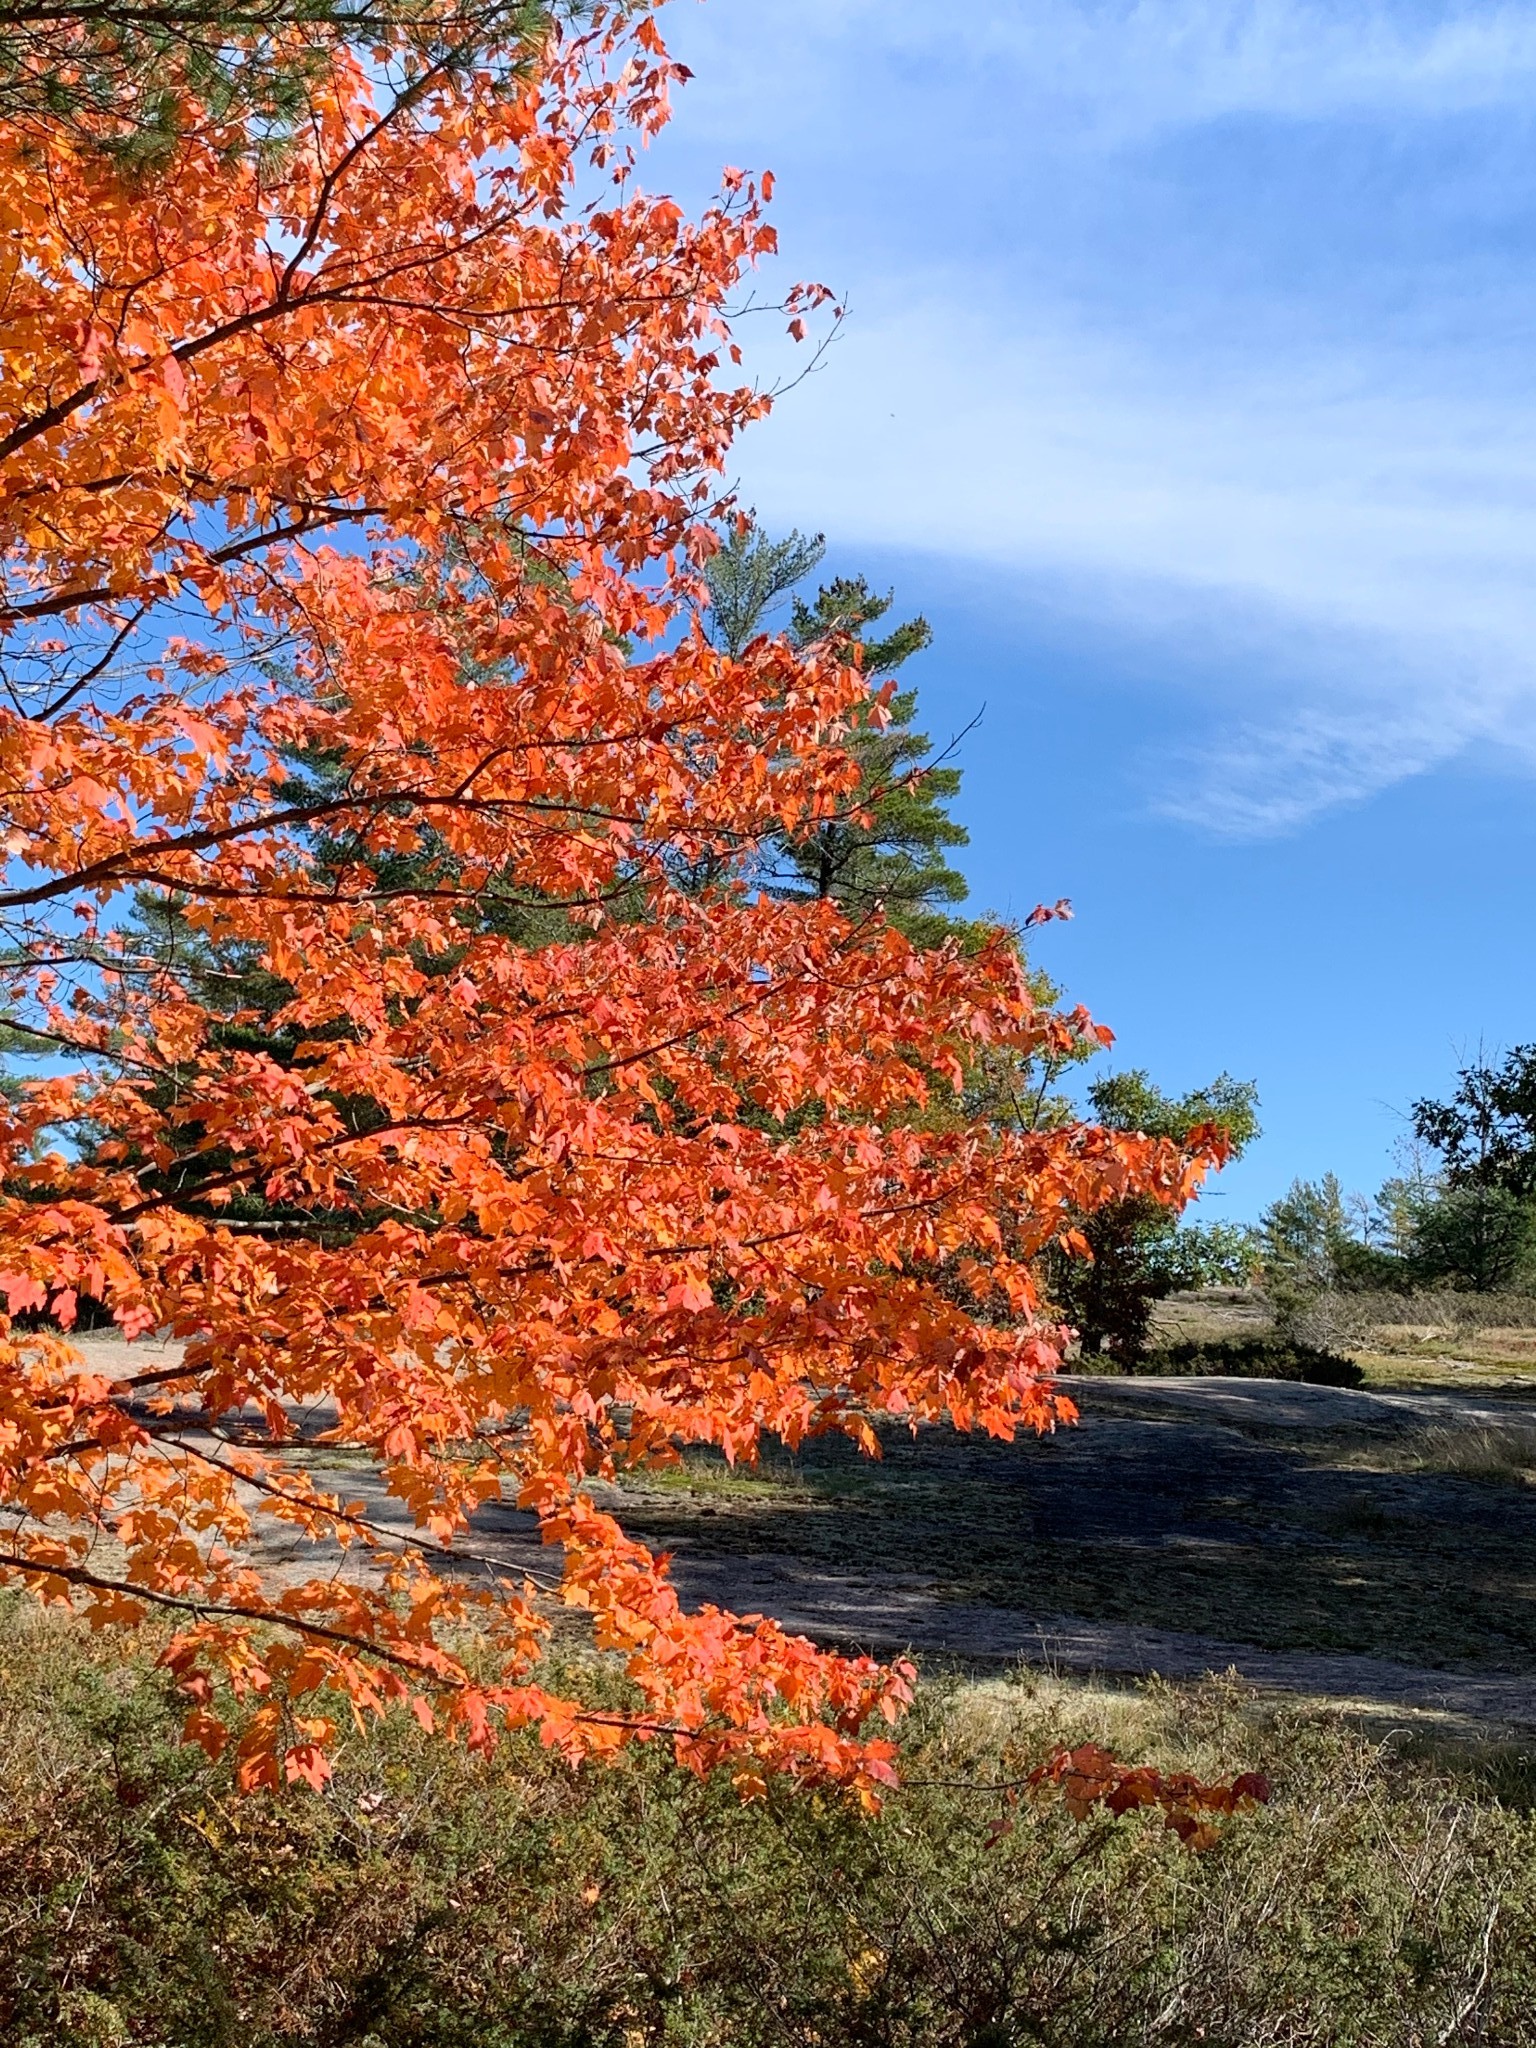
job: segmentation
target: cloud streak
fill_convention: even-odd
[[[1102,622],[1107,609],[1158,652],[1155,669],[1166,676],[1176,635],[1194,633],[1205,648],[1197,682],[1216,724],[1196,786],[1163,806],[1234,831],[1280,829],[1432,765],[1480,738],[1527,748],[1536,671],[1536,421],[1514,432],[1498,405],[1426,409],[1414,394],[1342,394],[1320,379],[1310,392],[1200,389],[1185,378],[1158,382],[1080,336],[1033,337],[1026,345],[938,299],[887,321],[857,322],[827,370],[795,394],[761,438],[750,469],[751,489],[765,514],[783,521],[810,516],[849,543],[922,550],[1018,572],[1053,590],[1057,607]]]
[[[988,563],[1100,627],[1111,616],[1166,686],[1179,631],[1195,631],[1203,650],[1183,687],[1199,708],[1200,738],[1162,763],[1159,808],[1232,834],[1281,832],[1483,743],[1536,762],[1536,414],[1524,344],[1536,309],[1521,221],[1500,182],[1500,153],[1536,112],[1536,14],[1503,6],[1307,6],[1288,0],[982,2],[951,19],[889,0],[713,0],[696,55],[704,96],[692,141],[701,150],[751,102],[746,140],[765,144],[801,197],[788,231],[797,269],[853,279],[855,316],[825,371],[795,393],[745,450],[745,484],[766,515],[826,527],[840,539]],[[1393,242],[1385,220],[1447,205],[1439,137],[1447,120],[1461,122],[1459,206],[1435,245]],[[1386,166],[1340,202],[1339,230],[1307,218],[1321,148],[1325,195],[1332,167]],[[1254,122],[1306,124],[1306,155],[1255,158]],[[1218,146],[1187,174],[1168,136],[1214,122]],[[984,229],[957,254],[958,222],[979,211]],[[1009,181],[982,190],[983,169],[1007,160]]]
[[[794,80],[794,105],[772,107],[775,115],[816,119],[830,102],[859,120],[858,108],[845,105],[836,71],[852,56],[871,85],[884,70],[927,98],[985,71],[995,87],[1035,109],[1053,103],[1069,118],[1093,109],[1117,138],[1172,124],[1251,114],[1311,119],[1370,111],[1405,110],[1431,116],[1527,104],[1536,79],[1536,19],[1525,4],[1352,4],[1352,0],[1042,0],[982,0],[961,10],[937,10],[920,0],[714,0],[707,21],[684,31],[685,46],[708,57],[717,103],[736,115],[766,112],[765,88],[774,78]]]
[[[1295,0],[1214,0],[1192,6],[1142,0],[1137,4],[1067,5],[1047,0],[1043,6],[987,8],[957,31],[974,61],[1007,60],[1039,92],[1105,111],[1116,122],[1200,121],[1248,112],[1310,119],[1367,110],[1407,108],[1429,114],[1505,105],[1524,96],[1536,79],[1536,23],[1527,7],[1473,5],[1450,8],[1295,4]],[[936,28],[931,16],[921,43],[931,47]],[[866,33],[877,10],[860,6]]]

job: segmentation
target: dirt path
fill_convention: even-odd
[[[686,1598],[770,1613],[788,1627],[826,1643],[888,1655],[908,1650],[970,1664],[1026,1664],[1060,1672],[1185,1679],[1232,1673],[1262,1691],[1289,1693],[1365,1710],[1397,1709],[1437,1716],[1536,1727],[1536,1675],[1480,1674],[1427,1669],[1366,1656],[1309,1652],[1278,1652],[1206,1636],[1063,1616],[1032,1617],[1014,1609],[949,1602],[921,1582],[903,1584],[893,1577],[832,1576],[767,1559],[681,1560],[674,1575]]]
[[[742,1474],[704,1458],[671,1479],[630,1482],[608,1494],[631,1528],[670,1552],[683,1599],[767,1614],[823,1642],[989,1664],[1024,1661],[1065,1671],[1191,1677],[1234,1670],[1253,1685],[1368,1707],[1536,1726],[1536,1487],[1485,1483],[1404,1462],[1404,1448],[1426,1432],[1536,1427],[1536,1398],[1478,1390],[1350,1391],[1244,1379],[1070,1380],[1084,1413],[1080,1428],[1009,1447],[939,1429],[884,1433],[885,1459],[874,1465],[834,1442]],[[531,1517],[494,1503],[478,1516],[465,1572],[550,1570]],[[304,1459],[317,1481],[366,1502],[371,1517],[409,1535],[409,1519],[372,1472],[316,1445]],[[260,1554],[274,1577],[311,1576],[326,1555],[274,1528]],[[153,1347],[88,1339],[92,1363],[112,1374],[145,1369]]]
[[[1232,1377],[1165,1378],[1062,1375],[1062,1384],[1089,1412],[1129,1411],[1150,1406],[1173,1417],[1243,1429],[1323,1430],[1353,1433],[1375,1429],[1395,1430],[1406,1425],[1470,1425],[1521,1421],[1536,1427],[1536,1378],[1526,1383],[1528,1391],[1496,1392],[1477,1385],[1436,1389],[1343,1389],[1289,1382]]]

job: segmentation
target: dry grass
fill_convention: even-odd
[[[1384,1386],[1476,1385],[1509,1392],[1536,1391],[1536,1297],[1507,1294],[1472,1295],[1441,1292],[1407,1296],[1392,1293],[1362,1292],[1321,1296],[1306,1309],[1299,1332],[1307,1341],[1351,1355],[1363,1367],[1370,1382]],[[1272,1309],[1259,1289],[1222,1288],[1172,1296],[1155,1309],[1152,1330],[1154,1346],[1188,1341],[1213,1342],[1262,1336],[1274,1327]]]
[[[1154,1345],[1187,1341],[1204,1342],[1266,1335],[1273,1326],[1273,1312],[1261,1291],[1251,1288],[1214,1288],[1172,1295],[1154,1307],[1150,1334]]]
[[[1434,1473],[1506,1484],[1536,1485],[1536,1424],[1491,1422],[1478,1424],[1434,1426],[1406,1434],[1390,1444],[1375,1445],[1344,1460],[1352,1468],[1403,1473]]]
[[[1439,1361],[1454,1370],[1480,1369],[1489,1373],[1530,1372],[1536,1365],[1536,1299],[1524,1295],[1427,1293],[1407,1297],[1388,1293],[1359,1292],[1319,1296],[1303,1310],[1296,1330],[1310,1341],[1390,1360]]]

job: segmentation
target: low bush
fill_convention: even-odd
[[[1345,1356],[1314,1345],[1273,1333],[1250,1338],[1186,1340],[1145,1352],[1131,1369],[1142,1374],[1185,1376],[1235,1376],[1281,1380],[1352,1389],[1364,1384],[1365,1376],[1361,1368]]]
[[[908,1783],[872,1821],[838,1799],[775,1788],[755,1805],[682,1774],[654,1749],[576,1776],[531,1742],[472,1759],[395,1722],[349,1739],[329,1790],[237,1798],[226,1770],[177,1745],[180,1706],[152,1664],[153,1641],[128,1658],[63,1624],[11,1621],[0,1638],[0,2040],[25,2048],[807,2048],[1422,2048],[1455,2041],[1510,2048],[1536,2045],[1536,1847],[1530,1762],[1507,1750],[1454,1767],[1410,1759],[1325,1720],[1266,1708],[1225,1685],[1120,1696],[1038,1681],[924,1687],[908,1739]],[[1151,1814],[1074,1819],[1061,1801],[1018,1798],[1003,1789],[1057,1742],[1092,1739],[1165,1767],[1182,1763],[1206,1776],[1261,1767],[1275,1782],[1270,1806],[1226,1821],[1214,1848],[1192,1854]]]

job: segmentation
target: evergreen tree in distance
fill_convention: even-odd
[[[114,156],[135,176],[165,169],[192,115],[233,156],[278,154],[317,103],[330,61],[341,49],[368,53],[373,64],[409,79],[485,63],[503,82],[525,76],[557,13],[579,12],[583,0],[85,0],[4,0],[0,7],[0,118],[39,123],[39,136],[73,131]]]
[[[915,689],[896,694],[885,707],[885,724],[867,715],[844,743],[860,769],[860,782],[842,815],[825,821],[806,837],[784,837],[770,850],[764,875],[770,893],[787,898],[831,898],[856,920],[882,906],[887,919],[918,945],[931,946],[970,929],[946,907],[963,902],[969,892],[964,878],[945,858],[947,850],[968,844],[968,834],[947,812],[961,785],[961,770],[932,761],[929,737],[912,729],[917,702]],[[775,541],[749,518],[735,524],[706,568],[712,638],[725,652],[738,656],[790,600],[787,636],[798,650],[825,642],[859,663],[872,684],[889,677],[933,640],[930,626],[921,615],[871,636],[890,611],[893,595],[879,596],[863,577],[840,577],[821,587],[810,603],[792,593],[825,557],[825,537],[792,533]]]
[[[1246,1232],[1221,1223],[1181,1225],[1177,1211],[1138,1194],[1085,1211],[1078,1228],[1091,1256],[1083,1259],[1057,1247],[1050,1260],[1053,1299],[1079,1335],[1084,1354],[1106,1353],[1123,1364],[1132,1364],[1146,1352],[1155,1303],[1183,1289],[1245,1279],[1253,1256]],[[1087,1088],[1094,1122],[1102,1128],[1185,1143],[1197,1129],[1214,1126],[1224,1130],[1229,1157],[1237,1159],[1259,1134],[1257,1087],[1224,1074],[1182,1098],[1166,1095],[1142,1069],[1101,1076]]]
[[[796,529],[780,540],[771,540],[749,515],[732,524],[721,537],[719,547],[703,571],[709,594],[709,631],[714,644],[734,659],[765,629],[789,595],[823,560],[826,547],[825,535],[802,536]]]

